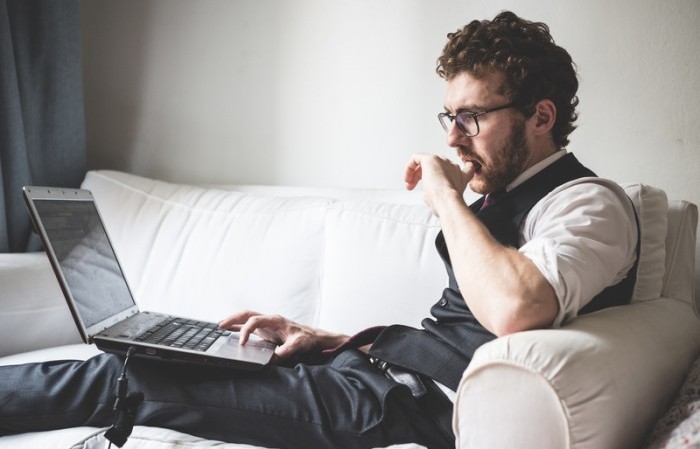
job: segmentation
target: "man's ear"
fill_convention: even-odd
[[[533,115],[531,118],[533,121],[533,131],[537,134],[545,134],[551,132],[556,120],[557,114],[556,106],[550,99],[541,99],[535,106],[535,110]]]

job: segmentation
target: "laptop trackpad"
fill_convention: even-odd
[[[206,354],[227,358],[237,359],[254,363],[267,364],[274,354],[275,344],[262,340],[251,338],[246,345],[240,345],[239,341],[238,334],[230,334],[232,335],[219,337],[206,352]]]

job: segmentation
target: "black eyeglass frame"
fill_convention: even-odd
[[[488,113],[510,108],[518,107],[513,102],[478,112],[463,111],[453,115],[447,112],[442,112],[438,114],[438,119],[444,130],[449,133],[451,125],[456,124],[461,132],[468,137],[474,137],[478,135],[480,131],[479,121],[477,117]],[[466,115],[470,117],[474,120],[476,127],[476,133],[470,135],[457,119],[461,115]],[[443,117],[449,119],[450,126],[443,121]]]

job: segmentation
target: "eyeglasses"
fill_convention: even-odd
[[[504,105],[478,112],[474,112],[464,111],[454,115],[444,112],[438,114],[438,118],[442,126],[446,132],[449,132],[453,122],[456,123],[457,127],[468,137],[473,137],[479,134],[480,129],[477,117],[492,112],[514,107],[513,103],[509,103]]]

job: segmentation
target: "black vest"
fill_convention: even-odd
[[[408,370],[423,374],[455,390],[476,349],[483,344],[497,338],[478,322],[467,306],[459,290],[452,268],[444,237],[441,232],[436,239],[436,247],[446,266],[449,282],[440,299],[431,309],[432,318],[422,320],[423,331],[399,325],[387,327],[373,344],[370,355]],[[536,203],[557,187],[567,182],[583,177],[596,176],[593,172],[586,168],[571,154],[567,154],[503,196],[494,204],[479,212],[484,197],[469,206],[498,241],[505,245],[518,248],[520,229],[527,214]],[[619,283],[604,290],[578,312],[582,314],[608,307],[625,304],[631,299],[636,278],[636,263],[625,279]]]

